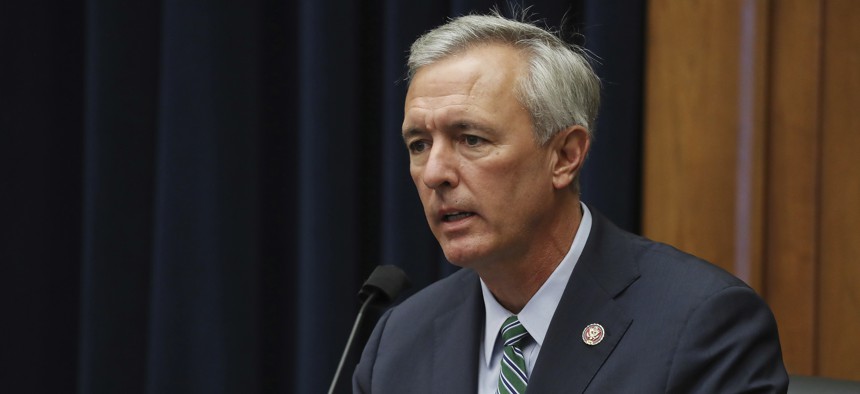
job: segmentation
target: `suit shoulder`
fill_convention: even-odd
[[[645,246],[639,260],[641,269],[651,271],[666,276],[670,279],[682,279],[697,278],[693,282],[700,286],[704,284],[709,284],[720,289],[734,286],[749,287],[742,280],[720,267],[699,257],[680,250],[670,245],[642,238]]]
[[[654,306],[670,304],[680,308],[682,304],[692,308],[709,298],[731,288],[744,289],[756,293],[745,282],[717,265],[669,245],[631,234],[630,240],[633,248],[635,265],[639,273],[639,277],[628,290],[641,296],[647,294],[648,298],[657,302]]]
[[[638,278],[637,282],[652,280],[672,285],[667,288],[685,287],[683,282],[688,283],[689,287],[685,289],[690,291],[703,290],[715,291],[719,288],[742,285],[744,283],[724,270],[705,260],[677,249],[669,245],[631,233],[619,228],[600,214],[592,210],[593,221],[591,234],[582,255],[596,262],[584,262],[609,289],[618,287],[620,281],[628,285],[631,278]]]

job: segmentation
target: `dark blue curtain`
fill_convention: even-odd
[[[56,0],[36,2],[2,2],[0,10],[0,232],[0,392],[161,393],[319,393],[327,388],[358,306],[355,293],[376,264],[397,264],[411,276],[414,291],[452,272],[429,231],[408,173],[408,160],[400,137],[406,49],[417,36],[450,17],[474,11],[485,12],[496,2],[472,0],[369,1],[305,0],[125,2]],[[531,11],[600,57],[598,69],[606,84],[597,135],[583,178],[584,198],[625,228],[638,230],[641,88],[644,1],[535,1]],[[348,392],[348,376],[344,376],[342,390]]]

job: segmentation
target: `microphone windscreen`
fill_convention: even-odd
[[[390,265],[377,266],[363,285],[359,293],[359,298],[363,303],[370,295],[375,290],[380,293],[378,299],[383,303],[387,303],[393,301],[401,291],[409,287],[410,285],[407,275],[398,267]]]

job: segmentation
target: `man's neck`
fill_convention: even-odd
[[[499,303],[512,313],[519,313],[522,309],[546,281],[558,266],[570,248],[582,218],[582,213],[578,198],[573,205],[559,215],[553,225],[551,236],[543,240],[540,244],[532,247],[529,253],[513,261],[493,264],[492,268],[476,271]]]

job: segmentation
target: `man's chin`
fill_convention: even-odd
[[[481,263],[481,261],[485,260],[485,254],[475,250],[463,250],[459,248],[443,248],[443,252],[448,262],[456,266],[463,268],[473,268]]]
[[[465,262],[461,254],[450,251],[443,247],[443,253],[447,261],[452,264],[459,267],[464,267]]]

